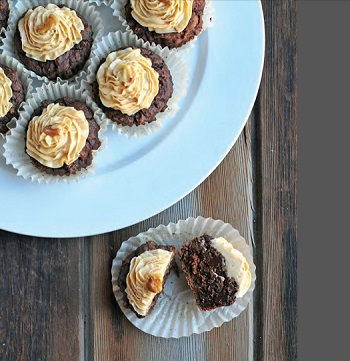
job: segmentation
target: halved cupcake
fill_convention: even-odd
[[[176,249],[174,246],[162,246],[153,241],[149,241],[140,246],[132,252],[123,260],[118,277],[117,283],[123,295],[123,302],[125,307],[133,310],[138,318],[143,318],[150,314],[155,306],[159,296],[163,290],[166,279],[170,271],[173,266]]]

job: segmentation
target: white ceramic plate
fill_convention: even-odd
[[[190,68],[189,86],[186,97],[179,104],[180,108],[175,117],[164,121],[163,127],[154,134],[140,139],[130,139],[111,131],[105,133],[108,138],[108,145],[99,156],[95,175],[73,184],[57,184],[53,185],[34,183],[17,176],[13,167],[5,165],[4,157],[0,157],[0,197],[2,205],[0,212],[0,228],[14,232],[33,236],[52,237],[77,237],[98,234],[124,228],[159,213],[181,199],[201,183],[218,165],[232,147],[243,128],[254,104],[261,78],[264,55],[264,20],[260,1],[226,1],[214,0],[214,26],[209,28],[199,36],[193,47],[183,54]],[[104,34],[121,28],[109,9],[103,5],[99,8],[105,21]],[[3,140],[0,140],[0,149],[3,154]]]

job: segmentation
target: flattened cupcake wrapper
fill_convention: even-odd
[[[6,164],[10,164],[18,171],[17,175],[29,180],[41,183],[54,183],[63,182],[68,183],[79,180],[84,177],[94,174],[96,163],[96,154],[107,145],[107,138],[101,138],[102,133],[107,130],[106,122],[100,121],[95,115],[94,118],[100,127],[98,135],[101,142],[101,147],[97,150],[93,151],[93,161],[90,166],[76,173],[69,176],[50,175],[37,169],[32,163],[30,158],[25,151],[25,140],[27,125],[32,116],[34,110],[41,106],[41,102],[46,99],[50,99],[55,100],[64,97],[68,97],[76,99],[84,103],[92,109],[92,99],[84,94],[72,84],[49,83],[49,84],[44,83],[28,100],[24,105],[24,108],[20,115],[20,117],[15,124],[10,125],[11,129],[6,138],[4,156],[6,160]]]
[[[175,51],[183,50],[187,50],[194,46],[194,43],[198,36],[209,27],[213,25],[213,18],[214,8],[212,0],[205,0],[206,3],[205,6],[202,18],[203,24],[201,32],[193,39],[188,42],[180,47],[171,49]],[[117,17],[125,28],[127,32],[129,32],[136,35],[132,29],[131,29],[126,20],[125,13],[125,6],[129,0],[120,0],[112,2],[111,7],[114,11],[113,10],[113,15]],[[151,45],[154,46],[161,46],[153,42]]]
[[[17,72],[22,85],[24,91],[25,101],[28,99],[31,93],[33,88],[32,85],[32,79],[27,76],[26,73],[24,66],[15,59],[9,57],[4,54],[0,54],[0,64],[2,64],[12,69],[12,70]],[[14,116],[7,125],[8,129],[16,120]],[[23,108],[24,102],[23,102],[18,111],[20,116],[21,112],[23,112]],[[5,134],[0,133],[0,137],[5,137]]]
[[[158,337],[171,338],[177,338],[201,333],[220,326],[236,317],[245,309],[252,298],[256,278],[254,265],[250,247],[245,240],[233,226],[222,221],[209,218],[197,217],[179,221],[168,225],[161,225],[139,234],[123,242],[113,261],[111,270],[113,291],[118,304],[121,309],[130,322],[143,331]],[[140,245],[151,240],[163,245],[174,245],[178,251],[183,243],[204,234],[214,237],[221,236],[228,240],[232,245],[244,255],[249,265],[252,278],[250,287],[244,296],[236,299],[234,305],[222,307],[209,311],[201,311],[196,304],[195,299],[182,271],[177,256],[175,259],[179,269],[179,278],[172,269],[167,279],[163,292],[160,296],[151,314],[142,319],[137,318],[134,312],[123,306],[123,295],[117,284],[118,275],[123,260]]]
[[[17,23],[20,17],[27,11],[37,6],[46,6],[47,4],[64,5],[67,7],[75,10],[83,16],[92,27],[93,31],[93,42],[92,47],[101,39],[103,28],[102,21],[98,11],[94,5],[84,1],[68,0],[24,0],[17,2],[16,7],[9,22],[8,30],[5,33],[6,38],[4,39],[3,50],[8,56],[18,59],[18,56],[14,47],[14,37],[17,27]],[[82,69],[70,79],[62,79],[58,76],[56,80],[50,80],[45,76],[40,76],[33,71],[28,69],[24,66],[29,75],[45,82],[76,83],[76,79],[84,74],[87,68],[87,62]],[[89,57],[91,57],[91,53]]]
[[[187,65],[183,59],[175,52],[171,51],[167,48],[162,49],[159,45],[156,47],[144,42],[142,39],[138,39],[134,34],[117,31],[104,36],[98,44],[92,50],[93,54],[89,62],[87,73],[87,80],[83,80],[83,85],[91,91],[91,85],[96,79],[96,72],[101,60],[118,48],[126,46],[134,46],[143,47],[152,51],[162,57],[168,67],[172,77],[174,86],[172,97],[167,101],[168,108],[163,112],[156,114],[156,121],[143,125],[123,126],[116,123],[109,119],[100,107],[94,102],[93,109],[102,119],[107,121],[107,124],[112,125],[112,129],[130,137],[134,136],[138,138],[156,132],[162,126],[162,122],[166,119],[174,117],[179,108],[178,103],[181,97],[186,94],[189,69]]]

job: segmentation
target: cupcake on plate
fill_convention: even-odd
[[[96,80],[93,85],[93,90],[94,98],[109,119],[123,126],[142,125],[155,121],[157,114],[164,111],[167,107],[167,103],[173,92],[173,81],[169,70],[165,62],[161,57],[150,50],[143,48],[135,47],[119,48],[110,53],[107,58],[102,60],[96,72]]]
[[[141,0],[124,0],[120,2],[115,2],[112,6],[115,10],[115,14],[119,17],[123,24],[125,26],[143,40],[164,47],[175,48],[179,48],[188,43],[199,35],[207,25],[203,23],[204,12],[207,7],[206,0],[177,0],[167,1],[157,0],[153,1]]]
[[[72,85],[56,83],[45,84],[24,103],[23,111],[18,120],[7,136],[4,146],[5,150],[4,154],[7,164],[11,164],[18,171],[17,175],[33,181],[50,183],[55,182],[69,182],[73,180],[77,181],[82,177],[93,173],[96,153],[106,141],[100,137],[107,126],[96,117],[91,109],[91,100]]]
[[[9,57],[4,54],[0,54],[0,137],[5,135],[8,132],[10,124],[12,124],[11,120],[15,120],[18,118],[23,102],[30,93],[32,89],[31,85],[32,81],[25,73],[25,69],[16,59]]]
[[[107,34],[94,48],[87,72],[86,86],[90,88],[96,104],[95,111],[112,126],[113,131],[117,129],[120,133],[138,137],[155,131],[160,128],[163,120],[174,116],[179,107],[178,103],[180,98],[185,94],[187,88],[188,68],[185,62],[176,52],[172,52],[168,48],[162,49],[145,43],[129,32],[125,33],[119,32]]]
[[[129,308],[135,313],[138,318],[143,318],[150,314],[155,306],[159,296],[163,290],[166,279],[172,267],[173,267],[176,250],[174,246],[162,246],[153,241],[148,241],[129,254],[123,261],[120,270],[117,283],[124,296],[124,306]]]
[[[184,244],[178,252],[182,269],[185,275],[187,282],[195,297],[196,303],[200,310],[205,311],[212,310],[219,307],[232,305],[236,300],[236,298],[243,297],[249,288],[251,283],[251,275],[248,262],[241,252],[234,248],[232,244],[222,237],[213,238],[213,237],[206,235],[195,238]]]
[[[0,60],[0,133],[3,134],[7,133],[8,129],[7,125],[13,117],[17,118],[20,105],[21,105],[24,99],[24,90],[20,79],[17,71],[13,70],[9,67],[1,63],[1,58]]]
[[[3,29],[7,28],[8,20],[10,11],[9,7],[9,3],[8,0],[0,0],[0,34],[1,34]]]
[[[68,79],[72,77],[83,68],[90,54],[93,38],[93,31],[91,26],[83,16],[74,10],[62,5],[49,4],[45,6],[38,6],[28,10],[18,21],[16,31],[14,37],[14,44],[19,58],[24,65],[30,70],[40,76],[44,76],[51,80],[56,80],[58,77],[62,79]]]

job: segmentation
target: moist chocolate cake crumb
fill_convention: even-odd
[[[50,104],[55,103],[65,106],[73,107],[77,110],[82,110],[89,124],[89,134],[84,147],[83,148],[78,159],[69,165],[64,164],[61,168],[51,168],[42,164],[35,159],[30,157],[33,165],[41,171],[51,175],[57,175],[61,176],[75,174],[79,171],[91,165],[93,157],[91,152],[100,148],[101,142],[98,137],[98,134],[100,127],[95,121],[93,111],[85,104],[78,100],[67,97],[63,97],[54,101],[50,99],[42,101],[41,106],[34,111],[31,119],[36,116],[40,116],[45,108]]]
[[[55,80],[59,77],[62,79],[69,79],[79,72],[84,66],[89,57],[93,41],[93,31],[91,26],[83,16],[76,11],[77,16],[83,21],[84,28],[81,32],[82,40],[71,49],[58,57],[54,60],[48,60],[44,62],[39,61],[26,56],[26,55],[22,48],[22,42],[17,22],[17,28],[14,37],[14,45],[18,56],[21,62],[30,70],[40,76],[45,76],[51,80]],[[66,5],[59,5],[60,9]],[[22,19],[25,14],[23,14]]]
[[[0,133],[5,134],[8,130],[7,123],[14,117],[18,118],[18,110],[21,104],[24,100],[24,90],[20,80],[17,72],[6,66],[0,63],[0,68],[2,68],[5,74],[11,81],[12,96],[10,100],[12,106],[6,115],[0,118]]]
[[[129,0],[125,6],[125,14],[127,23],[137,36],[141,38],[145,41],[153,42],[162,46],[163,47],[176,48],[180,47],[196,37],[202,30],[203,24],[202,18],[204,10],[205,4],[205,0],[194,0],[193,2],[192,15],[187,26],[182,32],[178,33],[177,32],[171,33],[160,34],[153,31],[149,31],[148,28],[141,25],[133,18],[131,14],[132,10],[131,5]]]
[[[213,237],[206,235],[195,238],[182,246],[178,253],[180,260],[182,269],[185,275],[187,282],[193,293],[198,307],[202,310],[211,310],[219,307],[232,305],[236,299],[236,294],[238,290],[238,286],[234,278],[228,276],[224,258],[222,254],[210,244]]]
[[[0,0],[0,32],[2,28],[6,28],[8,24],[9,12],[9,5],[8,0]]]
[[[123,126],[142,125],[155,121],[157,114],[166,110],[168,101],[171,97],[173,92],[173,80],[167,65],[161,57],[148,49],[140,48],[143,56],[150,59],[152,62],[152,67],[159,75],[159,91],[152,102],[150,107],[146,109],[142,109],[130,116],[121,112],[122,111],[106,107],[102,103],[99,96],[99,88],[97,80],[92,84],[92,93],[96,102],[110,120]],[[100,66],[107,60],[104,57],[101,61],[96,72],[96,74]],[[125,47],[116,50],[115,51],[125,49]],[[130,47],[135,49],[138,47]]]
[[[117,282],[117,284],[123,294],[123,304],[125,308],[129,308],[135,313],[138,318],[143,318],[151,313],[161,293],[156,294],[154,298],[146,316],[139,315],[134,309],[128,300],[127,295],[125,291],[127,287],[126,280],[130,268],[130,264],[132,259],[147,251],[159,249],[165,250],[173,253],[173,257],[172,260],[168,266],[165,275],[164,275],[162,288],[163,288],[168,275],[173,266],[175,262],[174,261],[176,249],[174,246],[163,246],[153,241],[149,241],[141,245],[127,256],[123,261],[120,270]]]

